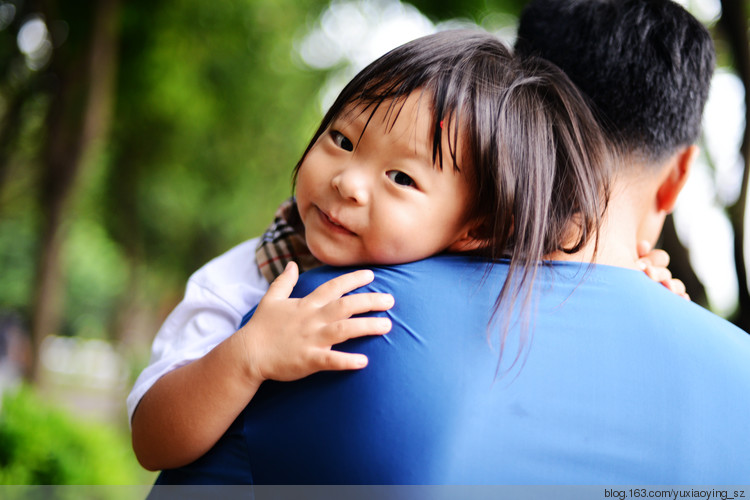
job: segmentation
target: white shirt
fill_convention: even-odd
[[[143,396],[157,380],[170,371],[202,357],[237,330],[243,316],[251,309],[257,305],[267,290],[269,285],[258,269],[255,254],[258,237],[242,243],[204,265],[189,278],[184,297],[167,318],[153,341],[150,362],[137,379],[127,399],[127,409],[130,422],[134,411]]]

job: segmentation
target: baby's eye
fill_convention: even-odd
[[[391,170],[386,173],[387,177],[396,184],[404,186],[414,187],[417,185],[412,178],[403,172],[395,170]]]
[[[354,146],[352,142],[348,138],[338,131],[332,130],[330,134],[335,144],[342,149],[349,151],[353,151]]]

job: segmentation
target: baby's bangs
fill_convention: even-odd
[[[400,117],[401,102],[414,92],[423,92],[432,117],[432,149],[433,163],[443,168],[443,139],[447,137],[449,155],[455,170],[459,170],[458,138],[467,139],[460,156],[471,159],[470,163],[475,164],[486,141],[483,136],[478,142],[476,136],[478,123],[491,123],[487,116],[497,95],[484,89],[486,81],[503,81],[501,76],[512,59],[512,55],[505,45],[493,35],[476,31],[456,30],[441,32],[418,39],[403,45],[382,56],[362,70],[347,84],[329,109],[294,170],[295,177],[303,160],[318,139],[336,118],[357,109],[373,114],[386,102],[389,107],[387,116],[393,123]],[[450,132],[444,136],[444,129]]]
[[[357,115],[369,112],[369,117],[362,131],[362,135],[376,112],[383,106],[387,106],[383,119],[387,124],[387,131],[391,129],[399,118],[406,99],[416,92],[420,94],[420,110],[423,109],[421,103],[427,104],[424,108],[431,114],[432,156],[433,164],[443,169],[443,131],[448,130],[448,151],[455,171],[460,172],[458,153],[458,139],[461,135],[461,124],[468,119],[461,116],[464,109],[464,103],[468,95],[468,84],[465,78],[456,78],[454,68],[444,70],[434,73],[422,78],[407,75],[399,81],[380,82],[381,86],[370,86],[361,90],[342,110],[339,116],[346,116],[358,109]]]

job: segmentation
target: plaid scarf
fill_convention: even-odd
[[[289,261],[293,261],[297,263],[300,273],[322,265],[309,251],[306,245],[304,234],[304,228],[302,224],[294,197],[283,202],[276,212],[274,221],[266,230],[262,236],[256,248],[256,261],[259,269],[266,280],[270,283],[281,274]]]

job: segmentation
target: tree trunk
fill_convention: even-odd
[[[100,0],[96,5],[91,26],[92,31],[88,42],[77,47],[71,42],[60,46],[52,64],[51,73],[57,77],[59,84],[53,91],[46,124],[47,136],[43,151],[40,194],[41,230],[40,246],[31,324],[33,355],[32,377],[39,380],[40,370],[38,362],[39,348],[45,336],[59,332],[63,299],[63,278],[61,270],[61,255],[66,235],[66,221],[81,171],[99,151],[100,144],[105,138],[109,127],[115,76],[119,14],[119,0]],[[47,19],[55,18],[48,14]]]
[[[747,31],[747,16],[743,0],[721,0],[722,12],[719,25],[725,34],[736,71],[743,84],[745,92],[745,127],[741,149],[744,166],[740,195],[735,203],[728,208],[729,216],[734,233],[734,249],[735,265],[739,288],[739,307],[735,322],[740,328],[750,332],[750,293],[747,280],[747,270],[744,253],[745,248],[744,239],[745,216],[747,200],[748,179],[750,175],[750,121],[750,104],[748,100],[748,90],[750,90],[750,48]]]
[[[34,81],[27,86],[16,91],[9,99],[5,113],[0,124],[0,189],[1,191],[8,176],[9,165],[12,151],[19,133],[20,129],[18,125],[21,121],[22,110],[29,97],[34,94]]]

